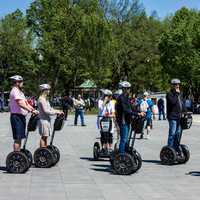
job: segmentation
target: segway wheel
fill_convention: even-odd
[[[52,152],[53,156],[53,161],[52,166],[54,166],[59,162],[60,158],[60,153],[59,149],[55,146],[54,145],[50,145],[46,147]]]
[[[93,156],[94,160],[98,160],[99,159],[100,151],[100,146],[98,142],[95,142],[94,146],[93,147]]]
[[[51,167],[53,163],[54,157],[51,151],[52,150],[50,150],[47,148],[38,148],[34,153],[34,162],[36,167],[41,168],[47,168]]]
[[[6,167],[8,172],[11,173],[17,173],[17,174],[21,173],[25,173],[29,168],[29,161],[27,157],[24,153],[20,152],[12,152],[7,156],[6,163]]]
[[[136,171],[138,171],[142,166],[142,159],[140,154],[135,148],[129,147],[126,149],[127,153],[128,153],[134,157],[132,158],[136,161],[135,162],[137,165]]]
[[[142,159],[140,153],[137,151],[135,151],[135,158],[134,156],[135,161],[137,164],[137,172],[142,166]]]
[[[133,155],[131,155],[127,153],[121,154],[123,153],[118,153],[117,155],[116,153],[112,162],[114,172],[119,175],[129,175],[135,173],[137,170],[137,165],[132,156]]]
[[[177,159],[177,155],[176,152],[172,147],[168,146],[164,146],[161,151],[160,154],[160,159],[162,164],[165,165],[170,165],[174,164]]]
[[[190,152],[188,146],[182,144],[180,145],[184,156],[184,159],[178,163],[184,164],[189,161],[190,157]]]
[[[29,150],[25,149],[21,149],[21,152],[25,154],[27,156],[29,163],[28,169],[29,168],[30,168],[33,162],[33,158],[32,154]]]

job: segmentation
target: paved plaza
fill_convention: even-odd
[[[112,174],[108,161],[92,161],[92,150],[94,142],[98,132],[96,129],[96,116],[86,116],[87,127],[73,126],[73,116],[70,116],[62,131],[56,133],[55,143],[59,148],[61,152],[61,159],[57,166],[49,169],[40,169],[32,167],[26,174],[8,174],[5,169],[5,161],[7,154],[11,151],[12,145],[12,139],[11,130],[9,122],[9,113],[4,113],[0,115],[0,200],[76,200],[143,200],[199,200],[200,191],[200,116],[194,116],[194,122],[191,130],[186,130],[183,136],[183,143],[188,144],[191,151],[191,159],[186,165],[166,166],[160,165],[159,158],[159,152],[162,146],[166,143],[168,126],[166,121],[155,121],[150,140],[136,140],[136,147],[141,154],[143,159],[143,166],[139,172],[130,176],[120,176]],[[30,135],[27,147],[33,152],[38,147],[39,136],[37,132]]]

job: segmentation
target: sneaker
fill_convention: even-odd
[[[86,126],[84,123],[82,126]]]
[[[146,139],[150,139],[150,135],[148,133]]]

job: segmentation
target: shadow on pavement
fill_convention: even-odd
[[[162,165],[160,161],[161,160],[142,160],[142,162],[147,163],[151,163],[159,165]]]
[[[4,166],[0,166],[0,171],[7,172],[7,168]]]
[[[193,171],[186,173],[186,175],[196,176],[200,176],[200,171]]]
[[[94,161],[98,162],[99,161],[107,161],[103,159],[94,160],[93,158],[89,157],[80,157],[81,160],[86,160],[91,161],[95,162]]]

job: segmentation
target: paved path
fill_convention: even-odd
[[[162,166],[159,162],[159,151],[166,141],[167,135],[167,125],[166,121],[155,121],[151,137],[149,140],[137,140],[136,145],[137,149],[142,155],[144,161],[141,170],[136,174],[129,176],[118,176],[111,173],[109,166],[109,162],[105,161],[101,161],[95,162],[91,160],[92,156],[92,148],[96,135],[97,131],[95,127],[95,116],[86,116],[87,127],[72,126],[73,119],[71,115],[69,120],[62,131],[57,133],[55,140],[55,144],[61,149],[61,160],[57,166],[49,169],[38,169],[33,167],[25,174],[19,175],[7,174],[5,170],[5,163],[6,155],[10,152],[12,144],[12,140],[8,114],[0,114],[0,200],[69,200],[73,199],[82,200],[130,200],[195,200],[199,200],[200,192],[200,171],[200,142],[200,117],[195,117],[195,122],[192,128],[184,133],[183,138],[183,143],[188,144],[192,154],[191,159],[186,165],[170,166]],[[28,145],[29,149],[33,152],[37,147],[39,137],[37,133],[32,133]]]

